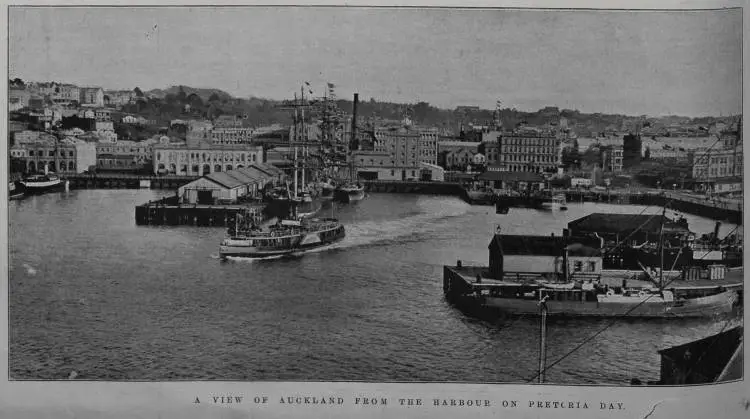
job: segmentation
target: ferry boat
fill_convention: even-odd
[[[314,219],[310,218],[304,218],[281,220],[276,224],[266,229],[259,228],[248,222],[243,222],[245,217],[239,216],[235,226],[230,227],[229,237],[222,241],[219,252],[220,258],[225,259],[229,257],[250,258],[263,258],[276,257],[300,253],[314,249],[328,246],[345,239],[345,228],[337,219],[329,218]]]
[[[358,182],[351,182],[342,185],[336,188],[334,196],[337,201],[344,202],[352,202],[359,201],[365,198],[364,185]]]
[[[21,182],[25,189],[26,193],[31,194],[42,193],[59,188],[63,185],[61,179],[56,175],[52,173],[48,173],[44,174],[38,174],[29,176],[23,179]]]
[[[541,205],[543,209],[556,211],[557,210],[567,210],[566,198],[564,194],[555,194],[550,197],[546,198]]]

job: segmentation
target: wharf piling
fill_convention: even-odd
[[[238,213],[244,213],[248,210],[256,223],[261,223],[264,219],[263,204],[210,205],[188,204],[179,204],[176,197],[168,197],[160,200],[150,202],[135,207],[135,217],[136,225],[160,225],[177,226],[181,225],[198,226],[225,227],[233,224]]]

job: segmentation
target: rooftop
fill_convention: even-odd
[[[533,172],[520,172],[498,171],[492,171],[488,170],[478,176],[478,180],[513,182],[543,182],[545,178],[541,175]]]

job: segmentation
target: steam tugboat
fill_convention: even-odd
[[[32,175],[24,178],[21,182],[27,194],[38,194],[57,189],[63,186],[61,179],[53,173],[48,171],[47,167],[45,165],[45,173]]]
[[[219,253],[222,260],[229,257],[250,258],[269,258],[301,253],[315,249],[328,246],[345,239],[345,227],[335,218],[312,218],[292,217],[288,219],[279,220],[278,223],[265,229],[256,226],[249,217],[238,214],[234,225],[229,230],[229,237],[222,241]]]

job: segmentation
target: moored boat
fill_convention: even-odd
[[[16,181],[17,182],[9,182],[8,194],[10,200],[14,200],[21,199],[25,196],[25,188],[20,182]]]
[[[718,287],[707,289],[698,297],[682,288],[667,289],[649,288],[612,288],[594,283],[569,283],[562,286],[545,282],[496,280],[482,277],[478,280],[465,268],[444,266],[444,290],[447,297],[453,302],[459,305],[511,315],[539,315],[539,301],[545,300],[547,305],[547,314],[551,316],[592,317],[665,318],[684,318],[709,317],[732,312],[739,299],[737,291]]]
[[[30,194],[41,193],[57,189],[63,186],[61,179],[56,175],[52,173],[48,173],[44,174],[39,174],[28,176],[21,181],[26,193]]]
[[[567,206],[566,199],[564,194],[554,194],[543,201],[541,205],[543,209],[552,210],[554,211],[559,210],[567,210]]]
[[[357,182],[350,182],[352,183],[347,183],[340,186],[335,190],[334,198],[341,202],[353,202],[362,200],[365,196],[364,185]]]

